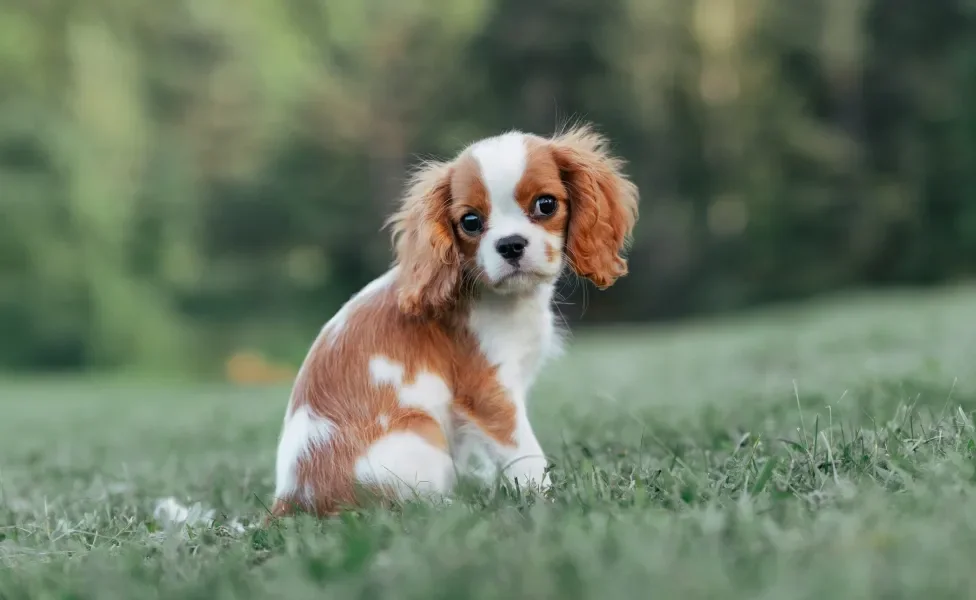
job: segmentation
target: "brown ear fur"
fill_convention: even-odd
[[[387,225],[391,226],[396,258],[395,262],[399,267],[398,300],[401,311],[414,316],[438,314],[447,309],[454,303],[460,278],[460,259],[449,217],[451,165],[447,163],[432,162],[426,164],[413,175],[402,199],[400,209],[389,218]]]
[[[624,161],[609,154],[606,139],[586,126],[580,126],[553,137],[551,143],[554,155],[569,193],[570,215],[566,250],[570,265],[577,274],[590,280],[601,289],[608,287],[628,271],[626,260],[621,255],[629,242],[634,225],[638,217],[639,190],[622,172]]]

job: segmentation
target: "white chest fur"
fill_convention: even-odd
[[[484,479],[494,479],[500,466],[509,478],[517,477],[523,485],[530,481],[546,486],[549,478],[544,475],[546,459],[530,424],[526,405],[528,393],[546,359],[556,353],[560,347],[551,306],[552,286],[542,286],[531,297],[491,296],[480,298],[471,312],[469,325],[489,363],[498,367],[497,377],[514,405],[516,416],[513,447],[502,445],[488,438],[476,428],[462,427],[453,434],[454,456],[457,466],[471,474]]]
[[[501,383],[510,393],[516,403],[522,403],[545,360],[556,350],[557,342],[551,305],[552,286],[542,286],[533,295],[526,297],[502,296],[485,296],[473,307],[470,317],[470,326],[478,341],[481,349],[488,361],[499,368],[498,375]]]

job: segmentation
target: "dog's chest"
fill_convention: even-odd
[[[547,303],[533,299],[517,303],[486,303],[478,305],[472,310],[469,325],[478,342],[480,349],[490,364],[497,367],[498,381],[517,399],[521,400],[535,378],[553,343],[554,332],[552,313]]]

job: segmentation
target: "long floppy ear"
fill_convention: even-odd
[[[395,263],[399,266],[398,301],[401,311],[412,316],[436,315],[450,308],[456,299],[460,276],[460,259],[452,226],[449,219],[451,165],[447,163],[431,162],[422,166],[409,181],[399,209],[387,220],[387,225],[392,227],[392,236],[395,249]]]
[[[621,254],[629,243],[631,234],[638,216],[639,189],[622,172],[624,161],[609,154],[606,138],[584,125],[554,136],[550,142],[554,156],[569,194],[570,215],[567,238],[566,250],[571,268],[580,276],[588,279],[601,289],[605,289],[628,272],[627,262]]]

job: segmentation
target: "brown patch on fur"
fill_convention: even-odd
[[[399,210],[388,219],[387,224],[392,227],[396,261],[400,268],[400,279],[398,303],[402,312],[412,316],[438,315],[450,309],[457,296],[457,291],[460,280],[460,259],[455,241],[454,229],[449,216],[452,168],[449,163],[434,162],[426,165],[412,176]]]
[[[480,168],[472,155],[468,153],[462,155],[456,160],[450,185],[452,200],[449,210],[449,218],[454,229],[463,270],[470,269],[474,263],[482,235],[469,235],[459,227],[459,223],[462,217],[469,212],[474,212],[486,222],[490,216],[491,208],[488,192],[481,178]]]
[[[390,422],[390,431],[411,431],[423,439],[432,446],[446,452],[448,451],[448,441],[443,430],[436,420],[422,410],[412,409],[402,411]]]
[[[459,396],[455,401],[455,409],[468,420],[476,424],[493,439],[502,445],[514,447],[516,444],[514,436],[516,414],[515,407],[503,389],[495,383],[485,380],[481,380],[486,383],[487,390],[474,390],[474,392]],[[486,395],[477,395],[481,393]]]
[[[464,153],[456,161],[451,182],[451,189],[453,201],[450,212],[455,224],[462,215],[472,210],[487,219],[490,214],[491,208],[487,190],[482,179],[479,165],[470,153]]]
[[[547,261],[552,262],[556,259],[557,251],[555,247],[550,243],[546,241],[545,248],[545,253]]]
[[[553,137],[549,144],[554,160],[558,164],[569,195],[570,214],[566,250],[570,265],[578,275],[588,278],[601,289],[608,287],[618,278],[627,274],[627,262],[621,255],[625,249],[638,216],[639,189],[621,172],[625,162],[609,153],[607,139],[583,125]]]
[[[392,228],[396,259],[395,263],[401,267],[399,286],[399,304],[402,311],[410,316],[436,318],[461,309],[471,290],[463,285],[465,275],[477,272],[475,260],[482,235],[471,235],[460,228],[459,221],[467,212],[474,212],[487,222],[492,207],[477,163],[469,150],[450,162],[430,162],[420,168],[412,177],[399,209],[386,222]]]
[[[289,514],[293,506],[323,516],[362,502],[355,479],[355,463],[372,445],[390,431],[412,431],[435,447],[447,451],[448,443],[446,433],[430,415],[419,409],[400,407],[396,386],[375,384],[369,372],[369,361],[379,355],[404,366],[404,386],[412,383],[420,372],[428,372],[441,378],[454,396],[454,416],[474,423],[501,443],[514,444],[515,408],[496,378],[496,369],[487,362],[461,318],[415,319],[401,312],[398,301],[403,292],[396,285],[379,290],[353,307],[341,332],[331,340],[325,334],[313,345],[296,383],[292,410],[306,404],[313,414],[336,423],[337,434],[323,446],[314,448],[297,466],[297,488],[293,497],[276,500],[273,514]],[[388,417],[390,423],[385,428],[377,422],[382,414]],[[305,489],[311,489],[312,498],[305,498]],[[374,489],[381,497],[383,489]]]
[[[530,218],[550,233],[564,238],[566,232],[566,224],[569,216],[568,203],[569,194],[561,176],[560,167],[545,140],[534,136],[526,136],[526,166],[521,178],[516,187],[516,200]],[[557,209],[552,215],[533,217],[535,200],[544,195],[552,196],[557,202]]]

